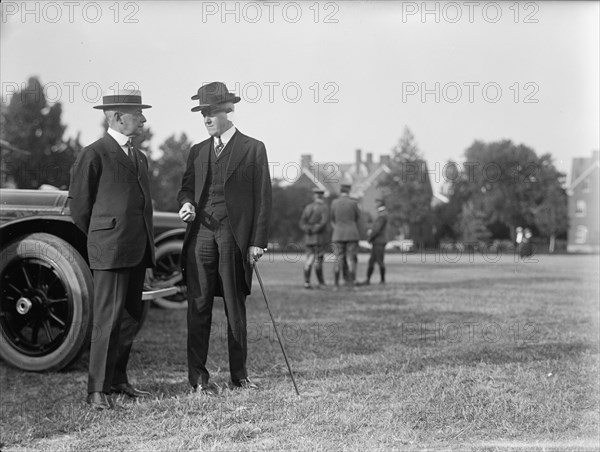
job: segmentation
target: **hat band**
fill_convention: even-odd
[[[109,95],[107,96],[103,96],[103,104],[107,105],[110,104],[141,104],[142,102],[141,96],[131,95]]]

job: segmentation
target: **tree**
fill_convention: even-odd
[[[289,186],[285,187],[274,185],[272,193],[272,212],[270,224],[270,236],[272,241],[277,242],[280,246],[284,247],[290,244],[300,245],[303,241],[304,233],[299,226],[299,221],[304,207],[311,202],[312,194],[308,188],[304,187]]]
[[[426,162],[418,148],[413,135],[407,126],[405,127],[403,134],[398,143],[392,150],[391,172],[379,183],[379,187],[389,194],[386,197],[386,203],[392,223],[396,226],[403,227],[407,226],[409,230],[409,237],[416,242],[430,241],[432,225],[431,200],[433,195]]]
[[[17,148],[28,151],[30,155],[26,156],[16,153],[9,155],[5,164],[7,176],[13,180],[19,188],[37,188],[43,184],[48,184],[63,188],[68,187],[69,179],[69,170],[81,146],[78,139],[62,140],[65,127],[61,122],[62,107],[60,103],[48,105],[41,82],[35,77],[31,77],[28,81],[26,88],[12,96],[8,105],[0,111],[2,115],[0,137]]]
[[[476,207],[473,202],[468,202],[463,204],[461,212],[458,219],[457,229],[461,231],[461,238],[463,243],[474,244],[480,244],[484,243],[489,239],[491,235],[485,224],[485,213]]]
[[[186,167],[187,158],[192,144],[184,132],[178,139],[174,134],[167,138],[163,144],[158,147],[163,154],[157,160],[150,160],[150,183],[155,210],[171,211],[176,212],[180,209],[176,199],[176,194],[181,187],[182,177]]]
[[[568,228],[568,200],[566,190],[561,186],[564,179],[564,174],[558,172],[552,162],[552,158],[548,153],[540,157],[540,165],[544,170],[539,172],[539,182],[543,187],[545,194],[541,202],[533,208],[533,212],[537,228],[544,236],[549,238],[549,251],[554,253],[555,241],[556,237],[565,234]]]
[[[550,154],[538,157],[534,150],[524,145],[515,145],[509,139],[487,144],[476,140],[465,152],[465,162],[450,187],[450,200],[455,205],[470,202],[478,209],[480,219],[489,227],[494,224],[497,229],[502,225],[509,230],[513,241],[517,226],[528,226],[542,231],[549,236],[559,234],[566,230],[566,194],[561,186],[564,176],[554,167]]]

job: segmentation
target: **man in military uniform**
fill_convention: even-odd
[[[305,237],[306,255],[304,267],[304,287],[307,289],[312,289],[310,282],[311,272],[314,264],[319,289],[325,285],[323,274],[323,270],[324,250],[327,243],[327,224],[329,220],[329,213],[324,201],[324,191],[316,187],[313,191],[313,202],[307,205],[304,209],[301,216],[299,224],[301,229],[305,232]]]
[[[383,199],[375,199],[378,215],[371,229],[368,230],[368,240],[372,245],[370,257],[367,270],[366,280],[361,283],[361,285],[369,285],[371,277],[374,271],[375,263],[378,264],[380,272],[380,284],[385,284],[385,268],[384,261],[385,247],[387,243],[387,232],[388,214]]]
[[[334,290],[339,289],[339,279],[341,266],[347,265],[348,269],[348,278],[346,282],[350,286],[354,286],[355,282],[359,234],[358,224],[360,220],[360,211],[357,202],[349,197],[351,186],[343,183],[340,188],[340,197],[334,200],[331,207],[331,222],[333,229],[332,241],[336,258],[334,266]]]

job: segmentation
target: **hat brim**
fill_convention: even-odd
[[[103,109],[101,110],[108,109],[118,107],[135,107],[143,109],[150,108],[152,108],[152,106],[144,104],[119,103],[114,103],[116,104],[105,104],[99,105],[92,107],[95,109]]]
[[[236,96],[235,96],[230,99],[214,104],[201,104],[198,106],[193,107],[190,111],[195,112],[201,111],[208,108],[215,107],[221,104],[226,103],[238,103],[241,99],[240,97]]]

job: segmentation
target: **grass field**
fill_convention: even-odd
[[[302,396],[295,395],[256,280],[249,302],[249,375],[262,386],[260,391],[223,391],[220,397],[207,399],[190,394],[187,384],[185,311],[152,310],[134,347],[129,375],[135,384],[156,394],[142,403],[118,399],[127,409],[102,413],[91,412],[85,407],[87,355],[64,372],[44,374],[24,373],[0,363],[2,450],[129,450],[142,451],[169,450],[488,450],[591,451],[599,448],[599,289],[598,256],[541,256],[526,262],[505,254],[494,261],[489,255],[388,255],[388,284],[339,290],[302,290],[301,261],[294,257],[266,256],[259,265]],[[221,302],[215,304],[209,364],[213,381],[224,388],[229,380],[225,319]],[[360,255],[359,276],[364,277],[366,255]],[[326,263],[326,275],[331,280],[332,263]]]

